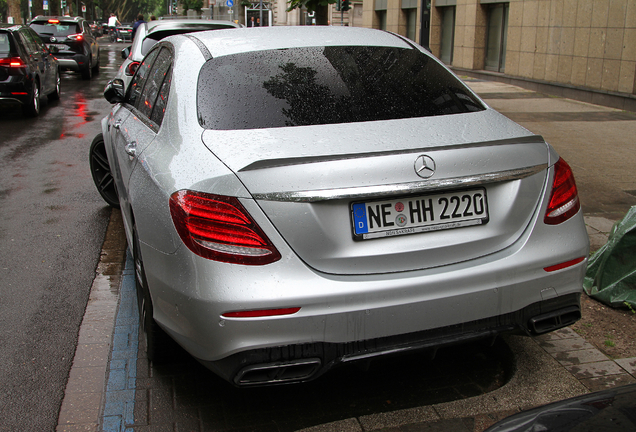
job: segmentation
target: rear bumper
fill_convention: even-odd
[[[117,40],[120,41],[132,41],[132,33],[128,32],[124,33],[125,32],[118,31],[117,34]]]
[[[291,380],[298,381],[313,379],[336,364],[404,350],[420,349],[475,339],[488,338],[510,332],[537,334],[571,324],[580,316],[579,300],[587,259],[557,271],[544,270],[550,266],[588,255],[589,245],[581,213],[559,226],[534,225],[510,248],[467,262],[412,272],[357,276],[332,275],[315,272],[294,258],[292,252],[281,248],[284,260],[265,266],[237,266],[209,261],[195,256],[183,246],[173,254],[164,254],[142,242],[141,247],[153,303],[155,320],[188,352],[225,378],[242,384],[245,374],[256,375],[261,371],[239,369],[256,365],[293,361]],[[222,315],[230,311],[301,307],[296,314],[258,318],[229,318]],[[196,268],[198,272],[182,272],[189,268]],[[332,350],[335,354],[322,354],[325,349]],[[285,356],[277,352],[294,352]]]
[[[80,54],[67,57],[57,57],[58,59],[59,68],[62,70],[69,70],[77,72],[81,71],[89,67],[89,59],[87,56]]]
[[[15,103],[22,104],[29,103],[31,100],[31,95],[32,81],[28,75],[12,75],[4,82],[0,82],[0,105],[17,104]]]
[[[483,339],[493,342],[497,336],[505,334],[516,334],[537,335],[573,324],[581,318],[580,303],[580,294],[576,293],[535,303],[515,312],[451,326],[395,336],[344,343],[309,343],[251,350],[239,353],[218,361],[199,361],[225,379],[238,386],[268,385],[313,380],[339,364],[418,350],[429,351],[432,358],[438,348]]]
[[[24,105],[30,100],[30,96],[26,95],[22,96],[6,97],[0,96],[0,106],[19,105]]]

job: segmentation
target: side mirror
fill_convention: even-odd
[[[104,90],[104,96],[106,100],[112,104],[115,104],[123,102],[125,98],[125,90],[124,83],[122,79],[117,78],[108,82]]]
[[[121,56],[123,60],[127,59],[130,54],[132,46],[128,46],[121,51]]]

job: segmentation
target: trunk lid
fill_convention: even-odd
[[[332,274],[359,275],[407,271],[447,265],[469,260],[502,250],[516,241],[528,226],[541,201],[550,162],[548,145],[540,138],[491,109],[475,113],[373,122],[232,131],[205,130],[202,137],[206,146],[235,173],[288,244],[306,264],[319,271]],[[354,216],[353,209],[369,210],[366,219],[368,232],[386,224],[380,233],[355,234],[354,226],[362,221]],[[441,221],[442,215],[459,217]],[[397,226],[406,219],[407,227]],[[422,165],[422,160],[428,161],[429,168]]]

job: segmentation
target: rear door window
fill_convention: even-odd
[[[156,100],[151,116],[151,120],[159,126],[161,125],[164,116],[171,84],[171,80],[172,68],[169,68],[166,72],[164,80],[162,84],[161,89]]]
[[[140,100],[137,104],[139,110],[146,118],[151,119],[151,115],[155,106],[155,102],[163,84],[171,64],[171,59],[170,50],[167,48],[162,48],[159,53],[152,67],[149,71],[148,79],[140,96]]]
[[[32,33],[25,28],[24,28],[19,31],[19,34],[23,41],[23,45],[30,54],[34,54],[40,52],[39,47],[37,42],[34,38]]]
[[[145,85],[153,63],[158,54],[159,50],[158,49],[151,52],[142,62],[139,66],[128,88],[128,94],[127,103],[139,109],[138,104],[141,102],[140,95]]]

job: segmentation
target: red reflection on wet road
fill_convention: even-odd
[[[88,123],[87,107],[87,103],[86,99],[82,93],[76,93],[75,108],[72,113],[71,119],[79,120],[80,121],[72,125],[73,129],[76,129]],[[60,135],[60,139],[62,139],[69,136],[73,136],[78,138],[82,138],[86,135],[82,133],[78,134],[74,133],[68,133],[65,129]]]

